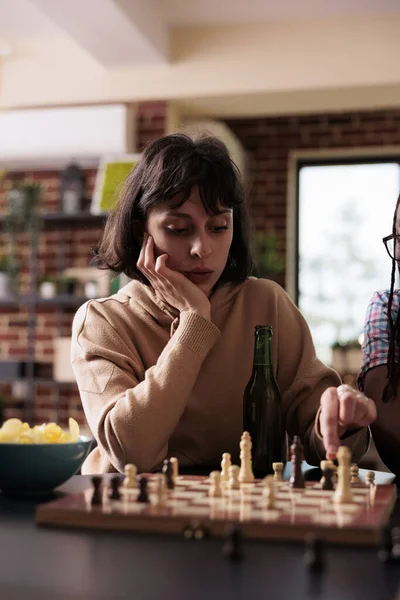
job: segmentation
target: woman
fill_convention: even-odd
[[[388,468],[396,475],[400,475],[400,414],[399,391],[398,387],[400,375],[400,290],[395,288],[395,275],[400,263],[400,195],[395,208],[392,229],[392,234],[382,239],[392,261],[391,284],[390,290],[376,292],[372,298],[367,309],[364,330],[364,338],[362,347],[363,357],[363,362],[358,381],[359,388],[375,400],[377,408],[377,417],[371,428],[373,438],[379,455]]]
[[[222,452],[230,452],[237,461],[242,425],[243,392],[252,372],[254,326],[262,324],[272,324],[276,376],[282,392],[284,419],[289,437],[298,434],[303,438],[306,459],[315,465],[326,453],[334,458],[342,436],[351,447],[355,461],[361,457],[368,444],[368,426],[375,417],[374,403],[352,389],[337,390],[339,376],[317,359],[308,327],[300,313],[283,290],[273,282],[250,277],[252,265],[246,210],[239,174],[223,143],[210,136],[195,141],[183,134],[164,136],[148,146],[140,162],[131,173],[115,210],[109,217],[98,254],[105,266],[134,279],[114,295],[100,300],[91,300],[79,309],[73,323],[72,362],[87,419],[98,443],[83,467],[83,473],[122,471],[126,463],[135,463],[139,471],[157,470],[165,457],[175,455],[184,466],[214,466],[220,464]]]

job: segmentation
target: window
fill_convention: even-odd
[[[329,364],[331,360],[331,347],[335,342],[346,343],[357,339],[362,332],[367,305],[374,291],[390,288],[391,262],[382,242],[382,237],[391,233],[393,214],[400,187],[400,164],[398,160],[384,162],[360,161],[344,164],[299,164],[298,173],[298,305],[310,326],[319,358]]]

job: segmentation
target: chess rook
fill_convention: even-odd
[[[283,482],[283,475],[284,463],[280,462],[274,462],[272,465],[274,473],[273,477],[275,482],[275,483],[279,483]]]

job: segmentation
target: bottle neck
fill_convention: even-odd
[[[254,358],[254,367],[272,367],[272,337],[270,333],[259,333],[255,335]]]

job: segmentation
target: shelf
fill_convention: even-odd
[[[107,216],[108,215],[95,215],[87,211],[74,214],[67,214],[60,212],[52,212],[41,214],[45,230],[51,229],[56,225],[60,227],[71,228],[80,228],[84,227],[99,228],[104,226]],[[1,214],[0,219],[0,228],[3,228],[5,216]]]
[[[83,212],[75,214],[68,214],[57,212],[53,213],[47,213],[43,215],[43,220],[45,225],[45,229],[49,229],[56,224],[65,227],[74,227],[78,228],[83,226],[96,228],[97,227],[103,227],[106,219],[106,215],[95,215],[88,212]]]
[[[78,308],[88,300],[89,298],[71,295],[62,295],[47,299],[39,296],[27,296],[29,295],[16,298],[0,298],[0,308],[5,307],[14,308],[23,305],[48,306],[60,306],[68,308]]]

